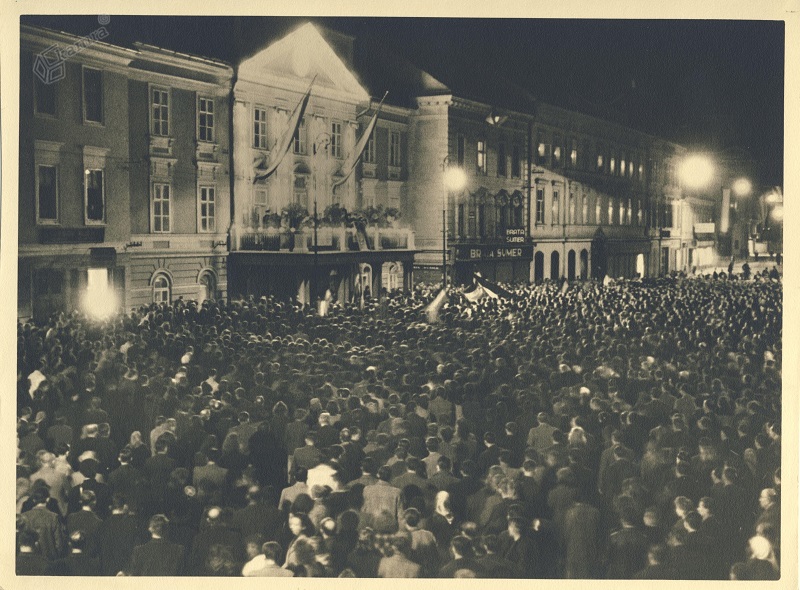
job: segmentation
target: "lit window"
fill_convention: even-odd
[[[638,169],[638,173],[639,179],[643,181],[644,179],[644,167],[642,163],[640,163]]]
[[[582,198],[582,213],[581,220],[583,224],[588,224],[589,221],[588,216],[588,212],[589,200],[587,195],[583,193]]]
[[[104,173],[103,169],[87,169],[85,172],[85,216],[87,224],[100,223],[105,223],[105,216]]]
[[[599,151],[597,157],[597,166],[596,166],[598,171],[603,171],[604,167],[604,157],[602,151]]]
[[[116,311],[117,304],[109,274],[109,269],[105,268],[89,268],[87,271],[87,286],[85,296],[85,303],[86,311],[94,317],[102,319],[108,317]]]
[[[570,192],[569,197],[569,224],[575,224],[576,211],[576,207],[575,198],[572,192]]]
[[[544,224],[544,188],[536,188],[536,224]]]
[[[170,208],[170,185],[162,183],[155,183],[153,187],[153,223],[152,225],[154,233],[165,233],[170,232],[171,223]]]
[[[37,177],[37,217],[39,222],[52,223],[58,221],[58,180],[57,167],[53,166],[39,165]]]
[[[505,143],[500,143],[498,146],[498,153],[497,172],[498,176],[507,176],[506,148]]]
[[[159,274],[153,282],[153,302],[158,304],[163,303],[169,304],[171,300],[171,288],[169,280],[165,275]]]
[[[401,165],[401,157],[400,132],[391,131],[389,137],[389,166],[398,167]]]
[[[265,108],[255,107],[253,113],[253,124],[254,134],[253,147],[259,149],[267,149],[267,112]]]
[[[331,154],[336,158],[342,158],[342,122],[333,121],[331,124]]]
[[[632,221],[632,203],[631,199],[627,199],[626,218],[626,222],[629,226],[630,225]]]
[[[623,152],[620,157],[620,174],[621,176],[625,176],[627,168],[627,165],[626,156]]]
[[[560,219],[560,206],[559,197],[560,199],[559,191],[554,190],[552,196],[552,211],[551,224],[554,225],[558,224]]]
[[[607,214],[608,212],[607,220],[607,224],[610,225],[614,223],[614,204],[613,199],[609,198],[608,201],[608,207]],[[613,163],[613,158],[612,161]]]
[[[200,186],[199,219],[199,230],[202,232],[215,232],[215,187],[211,186]]]
[[[53,83],[47,84],[41,81],[38,77],[34,77],[35,110],[37,114],[41,115],[56,116],[56,112],[57,108],[56,104],[56,94],[57,84]]]
[[[572,139],[572,143],[570,153],[570,164],[573,168],[577,167],[578,155],[578,144],[576,139]]]
[[[601,203],[601,199],[599,196],[595,198],[595,217],[594,221],[596,225],[602,225],[601,214],[601,210],[602,208]]]
[[[561,164],[562,151],[561,140],[561,136],[555,135],[553,142],[553,166],[560,166]]]
[[[169,91],[164,89],[153,88],[151,92],[151,111],[152,115],[151,130],[152,134],[158,136],[169,136]]]
[[[85,122],[99,123],[103,124],[103,94],[102,71],[90,68],[83,68],[83,113]]]
[[[479,172],[485,174],[486,172],[486,142],[483,140],[479,140],[477,143],[477,168]]]
[[[637,221],[638,225],[641,225],[643,220],[642,201],[638,199],[637,206]]]
[[[214,142],[214,99],[200,97],[198,103],[198,139],[201,141],[210,142]]]
[[[616,170],[616,160],[615,156],[612,155],[610,159],[609,168],[610,168],[610,172],[611,174],[615,174]]]

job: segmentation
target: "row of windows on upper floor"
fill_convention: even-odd
[[[84,66],[81,73],[82,119],[85,124],[104,126],[106,121],[106,111],[104,103],[104,76],[102,70]],[[150,134],[158,136],[169,136],[172,116],[171,88],[151,86],[149,94]],[[196,131],[198,142],[214,142],[216,138],[216,125],[215,98],[197,94],[197,110]],[[34,114],[44,117],[58,118],[58,82],[46,83],[35,76],[34,81]]]
[[[82,105],[83,121],[90,124],[103,125],[105,121],[103,98],[103,71],[94,68],[82,67]],[[157,136],[170,136],[172,113],[171,92],[169,88],[150,87],[150,134]],[[216,137],[216,107],[214,98],[198,95],[196,130],[198,142],[214,142]],[[57,116],[58,83],[47,84],[35,77],[35,114],[52,118]],[[262,106],[254,106],[252,110],[252,146],[257,149],[269,149],[268,136],[267,109]],[[330,145],[330,155],[341,160],[345,155],[343,149],[343,121],[332,120],[329,125]],[[389,166],[399,167],[401,163],[401,134],[397,131],[389,131],[388,158]],[[295,133],[292,145],[294,154],[308,154],[308,133],[303,119]],[[367,164],[375,164],[375,132],[373,131],[363,153],[362,161]]]
[[[36,217],[38,225],[59,225],[60,218],[59,166],[38,164],[36,172]],[[84,224],[89,225],[103,225],[107,224],[106,191],[106,169],[85,169],[84,174]],[[152,233],[170,233],[174,226],[174,213],[171,184],[164,182],[153,182],[150,204],[151,211],[150,220]],[[197,231],[201,233],[213,233],[217,231],[216,217],[217,201],[215,184],[200,183],[197,187]]]
[[[593,152],[587,142],[580,150],[577,138],[572,138],[567,146],[563,145],[560,135],[554,135],[552,145],[545,142],[543,132],[537,136],[536,151],[532,159],[532,164],[550,168],[562,168],[589,171],[635,180],[644,183],[648,174],[653,179],[659,179],[663,171],[666,175],[666,184],[677,184],[677,170],[674,162],[670,160],[663,166],[656,160],[650,160],[649,170],[645,170],[644,157],[638,153],[605,145],[597,141],[594,159],[588,155]],[[484,175],[488,174],[487,140],[479,138],[476,142],[476,172]],[[497,145],[497,153],[496,170],[497,176],[507,177],[509,168],[506,143],[501,141]],[[511,151],[511,177],[519,177],[521,170],[521,148],[517,145],[513,145]],[[456,152],[458,165],[464,168],[466,157],[466,137],[458,134]]]

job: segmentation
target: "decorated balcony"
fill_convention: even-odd
[[[369,227],[362,231],[352,227],[318,227],[317,234],[317,252],[335,252],[393,250],[414,250],[414,232],[407,228],[390,228]],[[232,234],[231,251],[258,251],[306,253],[314,252],[314,233],[313,228],[304,227],[293,231],[275,228],[244,228]]]

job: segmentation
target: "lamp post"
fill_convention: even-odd
[[[680,187],[679,226],[679,230],[682,265],[685,271],[688,267],[688,257],[684,258],[683,250],[684,232],[683,222],[684,212],[685,188],[695,191],[701,190],[707,187],[711,182],[715,174],[715,165],[710,156],[702,153],[694,153],[686,156],[679,165],[678,172],[678,176]]]
[[[454,166],[449,166],[450,157],[448,154],[442,162],[444,187],[442,213],[442,288],[447,289],[447,208],[448,196],[451,191],[457,191],[462,189],[466,183],[466,176],[464,172],[460,167]]]
[[[327,175],[328,168],[327,163],[331,138],[330,134],[323,132],[316,136],[313,148],[314,184],[313,219],[313,267],[311,281],[311,287],[310,302],[313,307],[316,303],[318,264],[318,191],[319,182],[318,177],[320,167],[318,161],[318,156],[320,151],[324,150],[325,154],[325,165],[322,171]]]

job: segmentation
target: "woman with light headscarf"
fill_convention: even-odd
[[[440,563],[444,563],[450,559],[449,552],[450,541],[456,535],[460,533],[460,522],[452,509],[450,495],[447,491],[441,491],[436,494],[434,506],[434,512],[429,520],[428,529],[434,535],[440,555]]]
[[[735,564],[732,569],[736,568],[736,579],[753,580],[778,580],[780,577],[779,565],[772,545],[767,538],[759,535],[749,538],[747,552],[749,556],[746,562]]]

